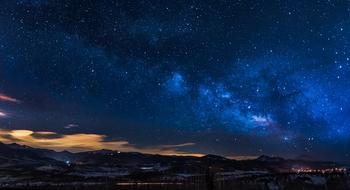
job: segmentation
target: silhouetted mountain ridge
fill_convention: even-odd
[[[129,167],[154,166],[156,165],[169,167],[175,170],[195,170],[199,168],[205,168],[209,167],[218,168],[222,170],[257,170],[286,171],[293,167],[327,168],[337,166],[338,164],[331,162],[325,162],[305,160],[298,160],[286,159],[279,157],[274,157],[263,155],[254,160],[233,160],[220,156],[210,154],[202,157],[180,156],[169,156],[146,154],[134,152],[122,152],[103,149],[102,150],[74,153],[67,151],[57,152],[52,150],[40,149],[18,144],[6,144],[0,143],[0,161],[3,163],[10,163],[13,165],[24,165],[28,166],[47,165],[55,165],[60,166],[68,164],[73,165],[97,167]]]
[[[285,159],[280,157],[273,157],[265,155],[263,155],[259,156],[256,160],[258,161],[267,162],[281,162],[285,161]]]

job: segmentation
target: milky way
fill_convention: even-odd
[[[106,1],[25,0],[19,1],[8,0],[0,2],[0,129],[5,133],[18,130],[26,130],[66,135],[91,134],[105,137],[101,141],[130,143],[140,151],[148,150],[152,147],[172,147],[173,153],[190,154],[216,154],[233,157],[254,156],[263,154],[290,157],[306,156],[334,160],[348,160],[350,153],[350,108],[349,104],[350,92],[350,4],[346,1],[167,1]],[[151,148],[153,153],[159,149]],[[191,146],[175,146],[183,144]]]

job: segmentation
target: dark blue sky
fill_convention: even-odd
[[[0,95],[0,129],[9,133],[14,130],[49,131],[65,136],[71,134],[95,134],[104,135],[103,141],[125,141],[140,149],[169,146],[185,153],[217,154],[228,156],[252,156],[264,154],[291,157],[306,155],[316,158],[336,160],[348,160],[350,155],[350,106],[349,102],[350,94],[350,5],[348,1],[311,1],[307,0],[263,1],[157,1],[25,0],[19,1],[5,0],[0,2]]]

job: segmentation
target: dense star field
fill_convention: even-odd
[[[173,0],[161,1],[53,0],[2,0],[0,4],[0,141],[7,143],[15,142],[36,147],[76,151],[107,148],[112,149],[150,153],[187,155],[216,154],[234,158],[248,158],[264,154],[294,158],[300,156],[326,160],[344,161],[350,158],[350,1],[273,0],[225,1],[191,1]]]

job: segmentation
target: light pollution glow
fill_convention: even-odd
[[[106,136],[97,134],[87,134],[83,133],[75,134],[69,134],[65,135],[49,131],[42,131],[20,130],[12,130],[0,129],[0,141],[7,144],[10,143],[16,143],[33,147],[38,148],[52,149],[53,150],[60,151],[67,150],[73,152],[77,152],[97,150],[105,149],[116,150],[124,152],[138,152],[152,154],[168,155],[187,156],[194,156],[199,157],[204,155],[202,154],[194,154],[186,152],[179,150],[179,148],[184,147],[196,145],[193,143],[187,143],[172,145],[164,145],[145,147],[138,147],[135,145],[131,144],[127,141],[105,141]]]

